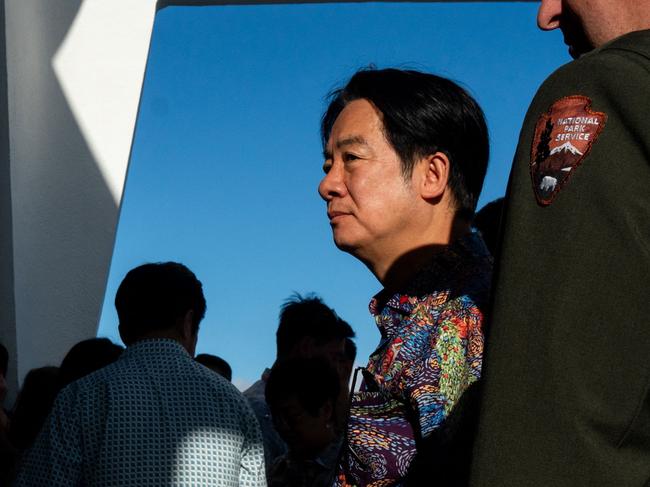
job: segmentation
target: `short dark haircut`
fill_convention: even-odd
[[[116,361],[120,356],[125,348],[114,343],[107,338],[91,338],[80,342],[74,345],[68,352],[61,363],[59,371],[59,380],[61,388],[83,377]]]
[[[300,405],[310,414],[315,416],[329,399],[335,408],[340,389],[340,381],[337,371],[323,358],[295,358],[276,363],[273,367],[266,383],[265,394],[266,401],[272,409],[280,401],[295,396]]]
[[[26,450],[33,444],[53,405],[59,390],[59,367],[47,366],[30,370],[24,378],[22,387],[15,402],[10,431],[10,440],[13,446],[20,450]]]
[[[129,271],[117,290],[115,304],[119,320],[120,334],[127,345],[150,332],[166,330],[178,325],[189,310],[193,311],[193,333],[197,334],[199,325],[205,314],[206,306],[201,283],[185,265],[174,262],[144,264]]]
[[[286,300],[282,306],[279,318],[279,325],[276,333],[277,355],[278,359],[285,358],[290,355],[294,348],[303,338],[312,338],[320,345],[331,341],[354,337],[355,333],[347,322],[340,318],[333,309],[327,306],[318,296],[311,294],[305,297],[296,293]]]
[[[460,86],[448,79],[434,75],[412,70],[384,69],[380,70],[368,68],[355,73],[345,87],[332,91],[328,97],[329,105],[322,118],[321,133],[323,148],[327,143],[334,123],[347,104],[358,99],[368,100],[381,112],[384,131],[387,139],[402,161],[402,173],[405,179],[410,177],[417,159],[438,152],[445,153],[450,160],[451,167],[448,185],[454,197],[457,216],[471,221],[482,188],[489,157],[489,142],[488,131],[483,112],[477,102]]]
[[[203,353],[205,354],[200,354],[195,357],[196,362],[197,362],[212,370],[216,372],[222,376],[229,381],[233,380],[232,379],[232,369],[228,362],[222,358],[211,354]]]

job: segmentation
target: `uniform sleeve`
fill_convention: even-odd
[[[265,463],[264,450],[261,431],[256,417],[247,402],[243,401],[246,411],[242,418],[242,430],[244,434],[245,441],[242,447],[241,464],[239,478],[239,485],[242,487],[267,487]]]
[[[405,370],[405,390],[412,408],[415,413],[422,437],[426,438],[441,427],[449,417],[465,391],[480,378],[482,361],[484,340],[482,327],[483,315],[479,308],[468,298],[464,297],[453,301],[442,312],[436,324],[436,328],[429,340],[425,352],[410,370]]]
[[[81,433],[78,412],[74,406],[75,402],[73,390],[69,387],[60,393],[33,446],[27,453],[20,467],[15,486],[35,487],[42,486],[54,487],[75,486],[81,485],[82,472],[81,467]]]

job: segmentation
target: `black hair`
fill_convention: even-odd
[[[182,264],[174,262],[144,264],[129,271],[118,288],[115,299],[115,304],[119,320],[120,333],[124,342],[128,345],[150,332],[164,330],[177,326],[189,310],[193,311],[193,333],[198,333],[199,324],[205,315],[206,305],[201,283],[192,271]]]
[[[59,389],[59,367],[47,366],[30,370],[26,375],[14,406],[10,431],[10,441],[18,450],[26,450],[33,444],[53,405]]]
[[[195,357],[195,360],[199,363],[207,367],[216,372],[222,376],[229,381],[233,380],[232,379],[232,369],[228,362],[222,358],[211,354],[203,353],[205,354],[200,354]]]
[[[347,322],[340,318],[333,309],[324,304],[322,299],[312,294],[304,297],[296,293],[285,301],[281,308],[279,319],[279,325],[276,333],[277,353],[278,359],[286,358],[290,355],[294,348],[304,337],[314,338],[316,344],[321,345],[331,341],[354,337],[355,333]]]
[[[61,388],[76,380],[81,378],[114,362],[119,358],[124,349],[123,347],[114,343],[107,338],[91,338],[80,342],[76,344],[68,351],[61,364],[59,371],[59,380]]]
[[[334,408],[340,391],[340,381],[337,371],[322,357],[313,358],[295,358],[276,363],[273,367],[266,383],[265,396],[267,404],[273,409],[275,404],[282,400],[295,396],[300,405],[310,414],[316,416],[320,410],[329,400]]]
[[[438,152],[443,152],[450,159],[451,167],[448,185],[454,197],[457,215],[466,220],[471,220],[481,191],[489,160],[489,142],[488,131],[483,112],[477,102],[462,88],[451,80],[431,74],[410,70],[368,68],[357,71],[345,86],[330,93],[328,97],[329,104],[321,120],[321,136],[323,147],[326,147],[334,123],[347,104],[357,99],[365,99],[372,103],[381,113],[386,138],[401,159],[404,179],[410,178],[417,159]]]

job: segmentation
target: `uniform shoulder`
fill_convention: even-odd
[[[577,89],[611,85],[632,84],[647,85],[650,74],[650,31],[643,31],[629,34],[613,41],[583,56],[560,67],[548,77],[541,87],[545,88],[554,87],[559,90],[563,84]],[[640,42],[641,38],[645,42]]]
[[[595,54],[616,53],[621,54],[626,53],[634,57],[644,58],[645,60],[650,61],[650,30],[643,30],[629,33],[609,42],[593,53]]]

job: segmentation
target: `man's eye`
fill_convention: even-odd
[[[330,170],[332,165],[331,162],[327,161],[323,164],[322,169],[325,174],[329,173]]]
[[[354,154],[350,153],[346,153],[344,154],[343,155],[343,161],[346,162],[352,161],[360,158]]]

